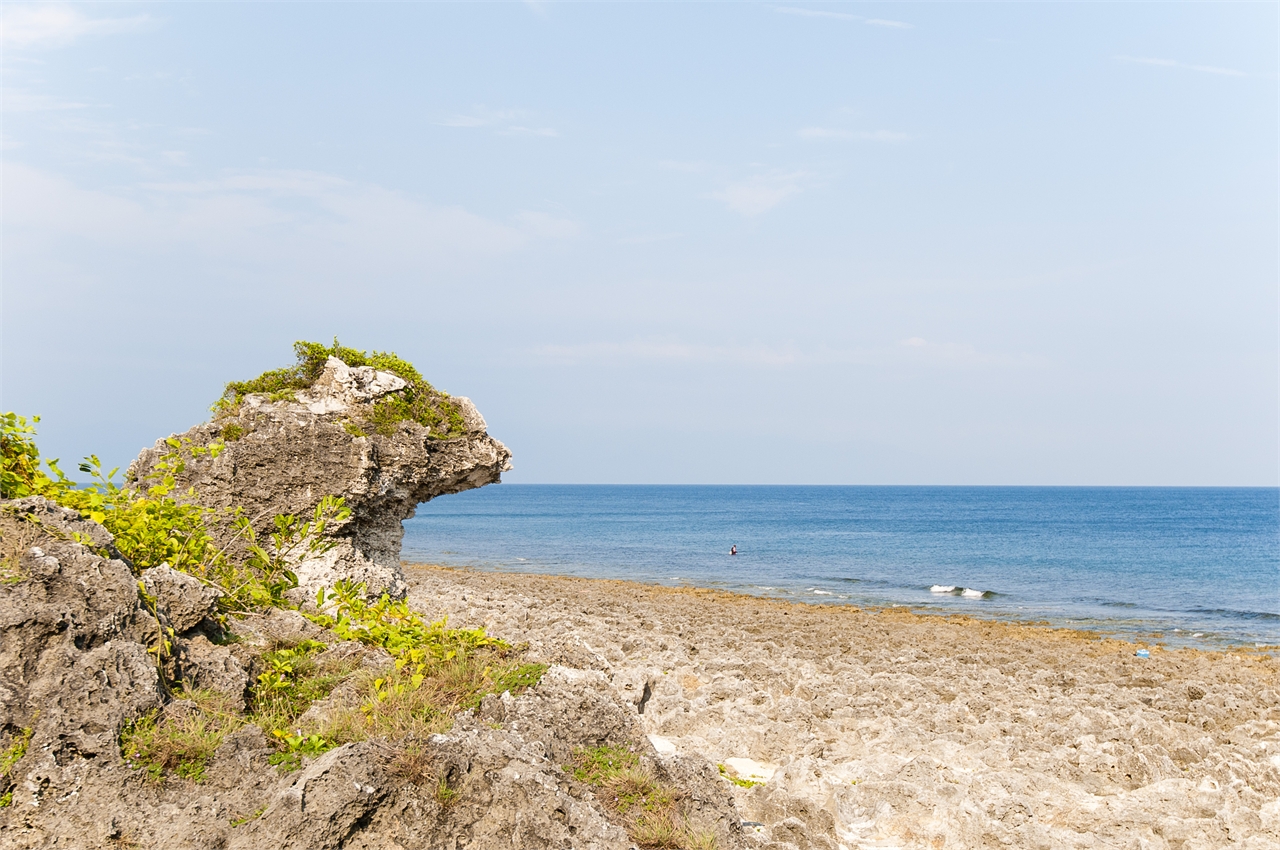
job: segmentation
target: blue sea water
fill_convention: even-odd
[[[708,587],[811,602],[868,606],[905,605],[917,610],[1035,621],[1096,630],[1122,637],[1207,648],[1280,644],[1280,490],[1273,488],[1098,488],[1008,487],[500,485],[440,498],[419,507],[416,518],[406,521],[403,557],[410,562]]]

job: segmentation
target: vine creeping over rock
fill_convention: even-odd
[[[298,392],[313,388],[331,356],[354,368],[365,367],[395,375],[405,382],[405,386],[375,400],[360,412],[361,423],[350,423],[347,430],[354,435],[363,435],[367,430],[389,437],[400,422],[411,421],[427,427],[431,437],[439,439],[455,438],[465,435],[466,425],[460,406],[451,401],[449,394],[435,389],[413,365],[392,352],[368,352],[343,346],[335,338],[332,346],[306,341],[298,341],[293,345],[297,361],[293,366],[268,371],[251,380],[228,382],[222,398],[212,407],[216,417],[223,418],[237,411],[248,395],[259,394],[274,402],[295,400]],[[224,428],[227,439],[238,439],[243,433],[242,425],[229,421]]]

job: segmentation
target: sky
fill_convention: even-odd
[[[41,416],[39,445],[69,469],[90,452],[123,467],[146,444],[205,420],[224,383],[292,363],[292,342],[304,338],[402,354],[439,388],[472,398],[515,459],[507,482],[843,484],[1278,485],[1277,4],[1271,3],[4,3],[3,12],[2,357],[0,409]]]

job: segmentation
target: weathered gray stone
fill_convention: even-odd
[[[19,566],[26,580],[0,586],[0,732],[32,730],[25,757],[12,767],[14,806],[37,806],[46,798],[75,792],[86,760],[119,761],[118,734],[126,721],[159,706],[162,698],[156,665],[147,646],[159,636],[159,625],[140,605],[135,579],[124,561],[102,557],[68,536],[77,531],[103,548],[110,546],[111,536],[104,530],[41,498],[4,503],[6,510],[38,519],[47,532],[21,559]]]
[[[271,401],[264,395],[248,395],[233,416],[190,429],[179,437],[200,448],[223,440],[224,428],[233,424],[243,433],[215,457],[190,458],[178,478],[177,494],[194,488],[196,502],[225,512],[239,507],[252,520],[260,542],[268,541],[276,514],[290,514],[309,520],[323,496],[342,496],[352,511],[350,519],[325,530],[332,549],[306,558],[296,569],[300,584],[296,602],[313,603],[316,591],[344,579],[364,582],[371,596],[385,591],[399,598],[406,588],[399,562],[404,520],[414,515],[417,505],[436,497],[498,482],[502,472],[510,468],[510,451],[486,433],[484,420],[468,399],[454,398],[468,433],[448,439],[413,421],[400,422],[391,435],[359,434],[354,420],[362,420],[370,402],[403,386],[402,378],[366,367],[352,368],[333,357],[311,390],[297,392],[295,400]],[[161,458],[173,450],[163,439],[137,457],[126,475],[134,483],[144,481]],[[218,542],[232,552],[243,551],[244,541],[237,538],[228,522],[217,534]]]
[[[323,630],[297,611],[289,609],[273,608],[263,613],[252,612],[240,614],[230,619],[230,631],[245,641],[259,646],[276,644],[283,646],[294,646],[306,640],[315,640],[321,637]]]
[[[216,612],[217,602],[222,595],[220,591],[187,574],[175,570],[165,563],[157,567],[142,571],[141,578],[145,591],[156,600],[157,611],[166,618],[170,627],[179,634],[189,631]]]
[[[237,710],[243,710],[250,680],[249,673],[229,647],[214,644],[202,635],[197,635],[182,642],[179,664],[183,680],[195,688],[213,690],[228,696]]]

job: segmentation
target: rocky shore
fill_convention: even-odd
[[[1280,848],[1280,662],[1270,656],[1152,649],[1150,658],[1136,657],[1134,645],[1075,632],[975,620],[791,603],[694,589],[675,589],[618,582],[405,565],[412,602],[431,614],[529,643],[531,656],[601,674],[630,706],[657,749],[721,766],[749,840],[766,846],[839,848]]]
[[[811,606],[690,589],[401,564],[401,523],[425,500],[498,481],[511,456],[468,400],[437,391],[395,354],[349,350],[299,341],[297,365],[229,385],[215,420],[156,442],[131,465],[127,485],[76,486],[41,460],[26,419],[0,413],[0,848],[156,848],[164,850],[632,850],[853,850],[857,848],[1280,848],[1280,662],[1268,656],[1157,650],[1138,658],[1133,645],[1069,631],[834,606]]]

